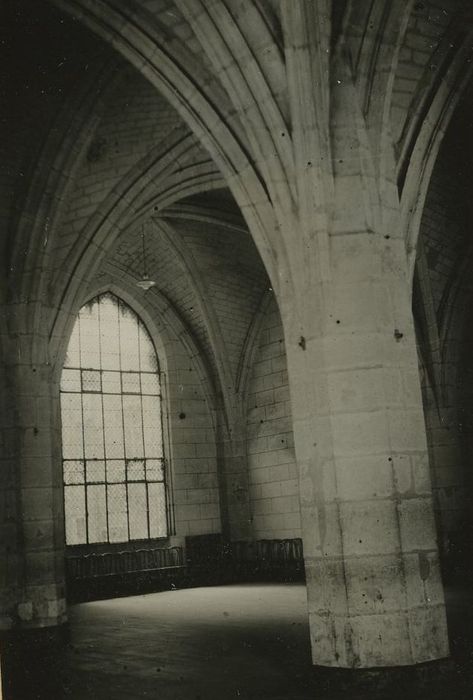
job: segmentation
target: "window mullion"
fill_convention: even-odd
[[[173,534],[175,530],[174,510],[170,499],[170,495],[172,491],[172,475],[168,469],[165,451],[164,429],[166,429],[166,435],[167,445],[171,444],[170,426],[169,417],[167,412],[163,415],[162,405],[163,399],[163,385],[166,381],[166,374],[160,372],[159,377],[160,397],[159,395],[162,442],[162,453],[163,475],[165,499],[166,517],[167,526],[168,530],[168,534]]]
[[[122,366],[121,343],[120,303],[118,307],[119,311],[118,315],[119,341],[119,347],[118,358],[120,370],[120,397],[122,421],[124,455],[125,473],[124,484],[126,508],[126,517],[128,540],[129,542],[131,538],[130,533],[129,510],[128,485],[128,472],[127,451],[126,436],[124,412],[123,391],[123,370]]]
[[[100,384],[102,419],[103,448],[104,454],[104,481],[105,503],[107,542],[110,542],[109,519],[108,492],[107,483],[107,455],[106,446],[105,423],[104,396],[103,387],[103,372],[102,370],[103,366],[102,357],[101,310],[100,298],[99,297],[98,310],[98,327],[99,331],[98,335],[99,343]]]
[[[86,539],[87,543],[89,543],[89,518],[88,499],[87,476],[87,459],[86,454],[85,433],[84,410],[82,383],[82,372],[81,365],[82,367],[81,353],[82,349],[81,338],[81,328],[80,315],[79,313],[78,322],[79,355],[80,375],[80,398],[82,429],[83,468],[84,480],[84,493],[85,515]]]
[[[141,322],[138,325],[138,344],[139,376],[141,416],[141,434],[142,448],[144,471],[144,477],[146,500],[147,535],[150,539],[150,513],[149,492],[147,476],[147,459],[144,435],[144,425],[143,402],[142,377],[141,354],[141,333],[139,332],[141,328]]]

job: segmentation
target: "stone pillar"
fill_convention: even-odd
[[[220,431],[222,437],[219,443],[219,458],[221,478],[222,508],[221,506],[223,531],[225,536],[231,541],[250,540],[252,536],[251,512],[250,508],[247,453],[246,418],[243,407],[239,412],[236,408],[231,427],[221,426]]]
[[[19,321],[22,306],[18,305],[13,309],[3,309],[3,319],[7,315],[9,328],[2,338],[2,403],[1,407],[2,475],[2,588],[0,619],[2,626],[2,662],[6,697],[20,675],[34,683],[38,666],[29,674],[30,665],[46,651],[38,643],[39,635],[46,638],[46,647],[67,620],[64,583],[64,537],[59,405],[59,393],[52,367],[47,358],[45,339],[22,331]]]
[[[447,656],[448,648],[443,592],[440,578],[429,469],[405,251],[401,235],[383,236],[380,231],[360,230],[356,216],[344,215],[343,221],[334,222],[331,235],[318,237],[318,260],[308,254],[301,265],[298,294],[282,299],[281,308],[285,330],[294,425],[295,446],[300,476],[300,497],[313,662],[325,666],[356,668],[415,664]]]
[[[300,488],[301,514],[313,662],[326,667],[363,668],[413,665],[449,655],[443,590],[440,576],[425,429],[421,397],[406,250],[401,221],[394,152],[389,131],[386,66],[392,53],[389,34],[374,80],[356,75],[346,47],[329,44],[329,4],[297,1],[281,4],[285,41],[296,177],[295,206],[284,205],[278,218],[286,239],[289,273],[274,282],[284,326]],[[366,101],[367,84],[371,91]]]
[[[26,329],[31,322],[26,305],[14,304],[0,308],[1,320],[6,324],[2,337],[2,397],[0,421],[0,437],[2,445],[0,495],[2,501],[1,556],[0,569],[1,573],[0,648],[3,697],[7,700],[30,697],[50,699],[63,697],[61,674],[65,634],[66,608],[64,581],[64,528],[59,407],[59,389],[47,351],[47,339],[39,333],[33,334]]]

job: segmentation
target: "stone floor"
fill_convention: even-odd
[[[302,698],[306,689],[307,669],[310,663],[305,586],[261,585],[244,585],[181,590],[123,599],[78,605],[71,611],[72,647],[70,656],[74,678],[72,698],[158,698],[162,700],[222,700],[226,698]]]
[[[76,700],[154,698],[161,700],[284,700],[328,700],[346,695],[347,688],[352,698],[364,698],[373,692],[373,686],[352,684],[351,676],[323,674],[311,668],[304,585],[245,585],[191,589],[78,605],[70,611],[72,635],[65,680],[65,696]],[[383,687],[383,678],[376,675],[374,697],[388,697],[443,698],[454,693],[456,700],[473,698],[473,663],[471,639],[465,632],[471,632],[473,617],[465,618],[467,595],[449,595],[450,624],[455,628],[455,661],[441,671],[429,668],[413,680],[410,676],[396,681],[394,691]]]
[[[448,663],[396,672],[324,671],[311,666],[304,585],[257,584],[179,590],[77,605],[70,609],[71,637],[65,652],[54,657],[54,667],[44,674],[53,684],[42,695],[36,685],[30,698],[62,698],[76,700],[131,700],[142,698],[170,700],[337,700],[349,696],[351,700],[385,700],[389,699],[444,700],[447,696],[462,700],[473,699],[473,628],[472,597],[465,592],[449,593],[448,604],[454,658]],[[13,700],[27,700],[22,694],[13,696]]]

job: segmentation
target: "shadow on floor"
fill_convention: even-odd
[[[31,696],[19,695],[13,700],[69,698],[73,700],[113,700],[147,698],[170,700],[336,700],[350,696],[350,700],[385,699],[443,700],[450,695],[457,700],[470,700],[473,695],[473,621],[471,610],[471,597],[465,592],[448,593],[448,603],[453,655],[449,662],[390,672],[326,671],[311,666],[306,606],[305,586],[291,584],[259,585],[251,584],[166,592],[74,606],[70,611],[71,635],[66,646],[44,663],[41,674],[47,689],[40,695],[38,684]]]

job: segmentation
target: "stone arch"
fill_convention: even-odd
[[[470,31],[464,38],[461,46],[445,72],[433,86],[432,91],[425,96],[424,103],[417,113],[417,121],[411,127],[411,133],[405,142],[403,151],[400,155],[398,169],[401,209],[400,227],[405,232],[406,248],[409,262],[410,282],[412,286],[421,218],[430,180],[440,147],[455,109],[466,89],[473,73],[473,64],[471,60],[471,39],[473,35]]]
[[[181,426],[179,407],[181,401],[178,389],[178,374],[183,371],[181,355],[187,358],[186,362],[194,368],[200,391],[198,401],[205,407],[204,412],[207,417],[207,428],[206,439],[210,441],[208,432],[210,425],[216,450],[219,437],[219,413],[223,410],[219,403],[219,395],[214,385],[214,378],[190,331],[177,312],[165,297],[159,293],[154,293],[151,297],[136,291],[134,281],[124,274],[119,280],[109,279],[92,282],[84,295],[81,306],[103,293],[110,292],[133,310],[145,325],[157,352],[161,370],[163,398],[163,428],[168,433],[164,437],[167,456],[170,464],[170,487],[175,498],[171,515],[175,520],[177,541],[182,541],[182,518],[179,514],[179,508],[182,503],[177,494],[189,489],[188,485],[181,484],[181,469],[174,466],[177,461],[182,460],[181,451],[188,444],[179,433]],[[56,375],[60,374],[69,339],[69,332],[63,337],[55,371]],[[220,483],[218,507],[222,517],[225,510],[225,491]],[[218,459],[215,458],[213,468],[219,482],[224,478],[218,469]],[[201,424],[202,416],[195,425],[194,430],[206,432]],[[75,320],[75,316],[69,320],[69,329]],[[175,348],[180,346],[184,349],[184,355]],[[192,408],[187,418],[192,421]]]
[[[120,281],[111,279],[104,283],[91,283],[86,293],[70,312],[61,316],[62,323],[55,335],[52,355],[56,358],[54,369],[54,375],[58,381],[63,366],[70,335],[79,309],[90,300],[103,293],[110,292],[121,299],[135,311],[145,324],[158,351],[164,359],[164,372],[168,371],[167,353],[160,335],[157,322],[151,311],[155,305],[162,316],[170,327],[173,333],[184,345],[198,368],[198,373],[204,387],[210,387],[211,391],[206,391],[207,400],[215,413],[216,407],[215,398],[218,392],[215,387],[213,373],[194,340],[192,334],[186,326],[176,310],[163,295],[156,291],[153,295],[153,304],[148,304],[136,294],[134,281],[123,272]]]
[[[123,233],[130,225],[135,225],[144,220],[150,211],[160,207],[162,194],[156,190],[157,181],[161,183],[161,188],[168,201],[200,192],[221,185],[221,178],[211,170],[210,174],[205,167],[197,166],[197,170],[191,170],[189,183],[185,179],[176,186],[172,197],[166,186],[166,176],[172,174],[179,165],[180,159],[186,160],[196,149],[194,138],[178,129],[175,142],[170,145],[159,146],[128,172],[119,184],[112,191],[90,219],[80,238],[75,244],[69,254],[67,264],[69,271],[65,286],[60,281],[65,272],[60,267],[52,286],[60,291],[60,299],[59,306],[67,308],[74,304],[85,278],[86,282],[96,270],[106,252],[119,234]],[[152,189],[153,197],[143,203],[143,198]]]
[[[225,99],[214,90],[207,95],[197,81],[191,79],[190,62],[181,45],[178,50],[167,41],[167,37],[155,23],[150,27],[136,8],[131,18],[126,17],[108,3],[77,0],[72,4],[63,0],[51,0],[60,10],[73,15],[117,50],[163,93],[209,152],[221,170],[248,223],[256,244],[273,284],[277,284],[279,278],[277,267],[281,268],[287,258],[279,228],[276,222],[269,193],[262,177],[254,165],[243,136],[218,104],[225,104]]]

